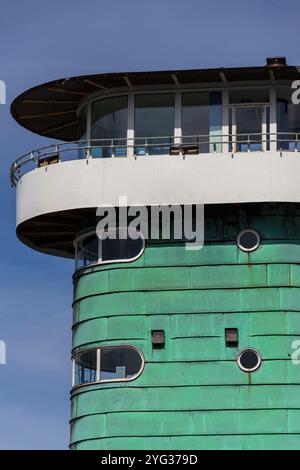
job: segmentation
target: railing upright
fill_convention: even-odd
[[[148,139],[147,137],[145,140],[145,155],[148,156],[149,156],[148,140]]]
[[[113,157],[115,157],[115,152],[114,139],[111,139],[111,146],[110,144],[111,150],[111,157],[115,158]]]
[[[60,145],[58,144],[56,144],[55,149],[56,154],[57,154],[58,160],[60,163],[61,159],[60,150]]]
[[[85,155],[86,153],[86,158],[88,161],[91,157],[92,158],[91,142],[89,139],[87,142],[87,146],[85,150],[86,150]]]

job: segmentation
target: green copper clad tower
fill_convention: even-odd
[[[64,142],[25,154],[12,165],[11,178],[17,189],[17,235],[25,244],[41,252],[75,259],[73,317],[73,385],[71,393],[71,449],[169,449],[300,449],[300,443],[300,280],[300,197],[298,178],[300,171],[300,107],[297,103],[293,82],[300,79],[299,67],[287,66],[284,58],[270,58],[264,67],[233,68],[108,74],[78,77],[47,83],[25,92],[12,103],[12,114],[19,123],[35,132]],[[194,250],[185,237],[175,237],[175,219],[171,218],[170,236],[158,238],[136,230],[129,224],[128,238],[120,236],[128,227],[118,216],[127,208],[150,212],[154,207],[158,212],[194,209],[192,220],[196,224],[197,208],[204,206],[204,246]],[[116,208],[115,228],[118,238],[106,237],[110,230],[99,230],[99,207],[103,216]]]

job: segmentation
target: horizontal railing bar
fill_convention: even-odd
[[[31,162],[37,166],[41,161],[57,156],[59,162],[63,159],[64,155],[75,151],[74,159],[93,158],[93,152],[100,150],[104,151],[110,149],[111,154],[102,158],[117,158],[126,157],[126,155],[118,155],[118,151],[131,150],[135,157],[139,156],[138,150],[141,149],[140,155],[148,155],[151,148],[158,148],[171,147],[180,153],[185,153],[185,146],[199,146],[208,145],[215,153],[219,145],[228,145],[228,153],[235,153],[238,145],[246,146],[251,151],[251,144],[270,144],[275,142],[279,145],[287,142],[294,143],[294,150],[298,151],[299,133],[289,132],[280,132],[278,133],[253,133],[249,134],[245,133],[236,135],[226,134],[227,135],[220,134],[212,135],[206,134],[198,135],[135,137],[130,138],[96,139],[88,139],[77,141],[58,143],[32,150],[18,158],[11,166],[10,174],[12,184],[15,186],[24,173],[21,169],[27,164]],[[279,146],[278,151],[282,150]]]

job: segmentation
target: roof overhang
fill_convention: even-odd
[[[277,66],[271,65],[258,67],[196,69],[188,70],[153,71],[98,74],[78,76],[56,80],[37,86],[26,91],[14,100],[11,107],[11,114],[17,122],[27,129],[40,135],[61,140],[70,141],[80,139],[80,130],[77,109],[83,101],[96,92],[111,93],[118,90],[132,91],[132,89],[147,87],[163,87],[174,88],[191,86],[195,85],[204,87],[212,85],[233,86],[243,82],[258,82],[268,85],[283,81],[283,82],[295,80],[300,78],[300,67],[283,65]]]

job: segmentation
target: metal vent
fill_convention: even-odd
[[[279,67],[286,66],[287,64],[286,57],[282,56],[283,57],[270,57],[266,59],[267,65],[267,66],[274,67]]]
[[[163,348],[165,344],[165,335],[164,330],[152,330],[151,334],[152,342],[152,347],[155,348]]]

